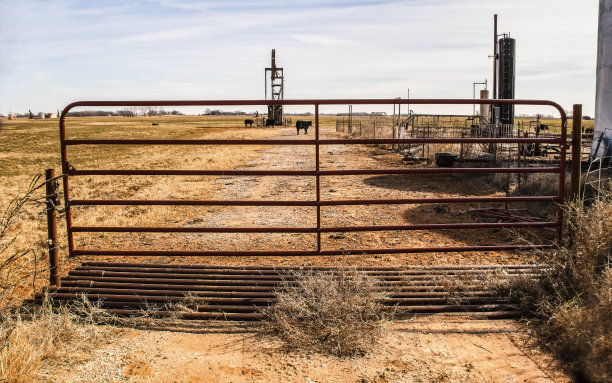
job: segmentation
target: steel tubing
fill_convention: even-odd
[[[345,232],[382,231],[393,231],[404,230],[408,231],[425,230],[442,230],[500,228],[534,228],[557,227],[558,222],[502,222],[498,223],[460,223],[438,224],[394,225],[360,226],[344,227],[323,227],[319,228],[289,227],[258,228],[254,227],[137,227],[99,226],[95,227],[75,226],[71,229],[74,233],[79,232],[97,232],[140,233],[144,232],[153,233],[322,233]]]
[[[123,169],[108,169],[96,170],[92,169],[80,170],[67,170],[67,174],[71,176],[100,175],[145,176],[253,176],[345,176],[358,175],[427,174],[492,174],[497,173],[501,174],[510,173],[560,173],[562,168],[556,167],[507,167],[503,168],[407,168],[339,170],[222,170],[145,170]]]
[[[434,143],[469,143],[473,144],[480,143],[500,143],[504,144],[519,143],[532,143],[553,144],[562,142],[557,138],[520,138],[416,138],[394,139],[318,139],[310,140],[248,139],[178,139],[174,140],[166,139],[68,139],[64,140],[65,145],[69,146],[84,145],[213,145],[217,146],[226,145],[254,145],[293,146],[297,145],[301,146],[322,145],[348,145],[353,144],[357,145],[378,144],[411,144]]]
[[[68,285],[65,288],[53,290],[54,293],[75,293],[84,292],[102,294],[108,294],[131,293],[137,295],[151,295],[160,294],[166,296],[186,296],[221,298],[276,298],[275,289],[271,289],[264,291],[247,292],[233,291],[197,290],[198,289],[188,290],[183,289],[177,290],[156,289],[145,286],[140,286],[137,284],[129,284],[133,287],[130,289],[124,286],[112,288],[113,287],[87,287]],[[386,297],[391,298],[436,298],[449,297],[450,293],[445,291],[399,292],[391,289],[387,290],[378,289],[375,291],[384,292]],[[463,293],[463,298],[490,297],[494,297],[494,291],[467,291]]]
[[[130,293],[136,295],[157,295],[187,297],[239,298],[276,298],[275,289],[270,289],[266,291],[247,292],[233,291],[190,290],[180,289],[181,290],[154,289],[134,283],[130,289],[126,286],[113,287],[87,287],[68,285],[59,289],[52,290],[51,293],[79,293],[83,292],[101,294],[121,294]],[[390,298],[439,298],[448,297],[449,293],[444,291],[434,292],[413,292],[401,293],[390,290],[384,295]],[[493,291],[470,291],[464,293],[463,298],[488,297],[492,297]]]
[[[278,285],[274,282],[263,282],[255,284],[241,283],[231,283],[223,284],[216,282],[209,284],[201,284],[201,281],[195,280],[150,279],[138,279],[136,283],[134,279],[124,278],[89,277],[87,282],[96,282],[130,284],[130,283],[147,284],[154,284],[158,282],[162,284],[171,284],[175,282],[178,284],[170,286],[184,287],[187,286],[194,289],[199,287],[206,288],[206,290],[227,291],[250,291],[248,290],[237,290],[241,288],[246,289],[252,287],[259,288],[264,287],[273,290]],[[421,292],[427,292],[444,291],[449,288],[440,284],[436,285],[426,283],[432,281],[425,281],[425,283],[396,284],[388,284],[380,289],[385,291],[408,292],[406,291]],[[84,282],[82,277],[67,276],[63,281],[69,282]],[[476,289],[481,288],[477,285],[468,285],[464,288],[472,288]]]
[[[439,270],[492,269],[529,269],[534,268],[538,269],[547,268],[551,266],[540,264],[494,264],[488,265],[478,264],[456,265],[441,265],[437,266],[427,265],[408,265],[386,266],[291,266],[273,266],[259,265],[255,266],[245,265],[227,265],[181,264],[141,263],[110,262],[90,261],[84,261],[81,265],[85,267],[91,266],[110,267],[130,267],[137,268],[141,267],[152,268],[165,268],[198,269],[202,268],[209,269],[234,270],[242,271],[245,270],[279,270],[283,271],[304,270],[326,270],[353,269],[363,271],[387,271],[410,270]]]
[[[250,306],[267,305],[277,302],[277,298],[238,298],[196,297],[183,297],[164,295],[144,295],[120,294],[109,294],[89,292],[74,292],[70,293],[62,292],[53,292],[49,294],[50,299],[63,300],[74,300],[84,296],[91,301],[118,302],[129,302],[141,304],[145,304],[151,302],[176,304],[185,302],[190,303],[204,302],[209,305],[236,305],[238,304]],[[447,297],[403,297],[399,298],[389,298],[381,299],[380,302],[385,305],[402,306],[427,305],[445,305],[448,301]],[[498,297],[479,297],[457,296],[457,301],[480,302],[479,304],[500,304],[499,302],[505,300]],[[458,305],[459,306],[471,306],[471,304]]]
[[[69,202],[71,206],[312,206],[372,205],[407,204],[430,204],[453,203],[478,203],[533,202],[554,202],[559,197],[555,196],[523,196],[519,197],[465,197],[431,198],[391,199],[363,200],[333,200],[311,201],[257,200],[249,201],[227,200],[223,201],[203,200],[84,200],[76,199]]]
[[[139,250],[109,250],[75,249],[72,253],[73,256],[89,255],[96,256],[161,256],[165,257],[172,256],[275,256],[324,256],[347,255],[382,254],[448,252],[490,251],[546,249],[554,247],[552,245],[494,245],[492,246],[464,246],[442,247],[402,248],[372,249],[323,250],[319,251],[314,250],[298,251],[171,251]]]
[[[220,274],[161,272],[127,271],[85,270],[74,270],[68,275],[82,277],[96,276],[105,277],[149,278],[195,279],[200,280],[206,283],[217,281],[224,282],[249,282],[274,281],[278,283],[300,279],[295,275],[262,275],[250,274],[242,275],[236,274],[232,275]],[[472,273],[475,275],[463,274],[441,274],[430,273],[426,274],[403,274],[371,275],[378,280],[386,282],[395,281],[407,281],[434,280],[438,277],[444,277],[456,275],[474,276],[478,276],[480,273]],[[521,275],[539,275],[528,273],[521,273]]]
[[[74,102],[66,106],[62,111],[60,117],[61,120],[65,119],[70,110],[77,107],[109,107],[132,106],[251,106],[274,105],[365,105],[385,105],[404,104],[421,105],[425,104],[438,105],[457,105],[490,104],[491,100],[485,99],[416,99],[412,98],[408,100],[396,99],[327,99],[265,100],[153,100],[123,101],[119,100],[111,101],[80,101]],[[533,105],[550,106],[556,109],[560,114],[563,121],[567,119],[565,111],[558,103],[547,100],[528,100],[506,99],[496,99],[494,104],[523,105]]]
[[[165,267],[136,267],[128,264],[114,267],[109,267],[90,265],[77,266],[74,271],[92,271],[151,272],[177,273],[192,274],[210,274],[225,275],[229,278],[234,275],[256,275],[295,276],[295,273],[307,273],[316,271],[322,273],[336,273],[349,270],[358,271],[363,274],[370,276],[399,275],[424,275],[428,274],[453,275],[484,274],[491,270],[502,270],[509,273],[523,273],[544,268],[538,267],[506,268],[502,266],[489,268],[473,268],[415,269],[377,270],[359,269],[355,268],[343,269],[311,269],[307,268],[295,269],[244,269],[246,270],[234,269],[200,268],[185,268],[168,265]]]

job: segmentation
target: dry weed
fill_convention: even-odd
[[[543,270],[543,275],[539,280],[517,277],[510,281],[499,291],[520,300],[524,314],[534,326],[537,337],[558,356],[579,381],[602,382],[612,382],[612,336],[612,284],[611,258],[612,244],[612,192],[607,192],[587,208],[580,200],[565,205],[565,209],[567,213],[570,238],[567,242],[553,249],[536,253],[542,263],[549,266]]]
[[[277,303],[262,310],[265,316],[263,327],[264,333],[279,337],[290,351],[299,350],[314,351],[339,356],[352,356],[363,355],[369,352],[383,334],[386,321],[390,319],[390,312],[380,303],[383,296],[376,288],[376,280],[354,270],[341,270],[333,273],[325,272],[310,272],[296,273],[294,282],[285,281],[276,292]]]
[[[48,381],[58,369],[65,368],[82,362],[88,359],[92,351],[103,343],[110,341],[116,329],[111,327],[94,325],[90,320],[93,314],[83,317],[78,316],[66,307],[56,308],[48,302],[33,313],[10,315],[3,315],[0,319],[0,382],[25,382]]]
[[[17,298],[19,289],[30,282],[32,286],[36,285],[37,277],[45,269],[37,261],[39,256],[32,246],[22,247],[17,245],[18,240],[24,233],[19,228],[20,222],[24,220],[27,215],[32,214],[32,210],[45,202],[38,200],[35,193],[45,186],[45,182],[40,182],[41,174],[32,178],[25,192],[8,203],[0,218],[0,308],[5,307]]]

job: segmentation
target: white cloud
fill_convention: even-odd
[[[117,39],[116,42],[121,43],[146,43],[166,41],[185,39],[187,39],[195,36],[199,33],[197,28],[185,28],[181,29],[173,29],[150,33],[138,34]]]
[[[298,42],[307,44],[322,45],[342,45],[351,44],[351,41],[347,40],[332,38],[323,35],[311,34],[293,34],[288,37],[290,37]]]
[[[263,70],[269,63],[270,50],[276,47],[278,64],[285,68],[287,98],[402,97],[410,87],[412,96],[426,98],[471,97],[473,82],[491,78],[492,14],[498,12],[500,32],[510,32],[517,40],[517,96],[524,98],[551,98],[567,107],[576,102],[584,103],[585,114],[592,114],[594,93],[597,14],[597,3],[554,0],[500,2],[491,0],[381,1],[330,1],[318,0],[286,2],[268,0],[246,1],[146,0],[92,2],[83,0],[23,1],[0,1],[0,113],[28,109],[53,110],[79,98],[190,98],[263,98]]]

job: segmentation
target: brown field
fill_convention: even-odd
[[[232,381],[348,381],[371,382],[417,381],[566,381],[565,377],[545,365],[551,361],[527,345],[526,332],[512,321],[485,322],[439,317],[429,320],[395,324],[376,355],[349,361],[316,356],[282,355],[272,345],[255,338],[251,330],[203,324],[195,334],[124,330],[117,341],[96,351],[90,362],[66,369],[62,379],[86,381],[221,381],[230,376]],[[314,170],[314,152],[311,147],[254,145],[235,147],[224,146],[144,147],[135,146],[69,147],[68,160],[77,169],[275,169]],[[170,199],[314,199],[314,180],[303,177],[186,177],[86,176],[72,179],[72,198]],[[252,226],[314,226],[314,208],[288,207],[161,207],[74,207],[74,226],[208,226],[229,227]],[[203,139],[296,138],[294,128],[243,128],[244,117],[171,116],[142,118],[104,117],[67,119],[68,138],[144,138]],[[2,121],[0,133],[0,206],[5,206],[24,191],[33,176],[53,167],[60,173],[58,120],[20,120]],[[165,250],[314,250],[314,235],[306,234],[85,234],[74,236],[77,248]],[[506,193],[487,177],[440,176],[357,176],[322,179],[322,199],[438,197],[465,196],[502,196]],[[342,256],[334,258],[245,257],[201,259],[168,257],[136,259],[142,262],[236,264],[317,265],[490,264],[529,262],[528,255],[510,252],[479,252],[462,254],[432,253],[405,255]],[[9,249],[33,251],[21,259],[10,276],[2,275],[4,301],[17,302],[46,285],[46,226],[43,206],[30,204],[6,238],[16,238]],[[346,233],[323,236],[323,249],[416,246],[459,246],[518,241],[524,234],[501,230],[458,231]],[[460,222],[475,222],[483,219],[469,210],[493,205],[468,206],[450,205],[331,207],[323,210],[323,226]],[[321,169],[380,168],[406,166],[397,153],[372,146],[331,146],[321,148]],[[85,259],[68,259],[64,220],[59,222],[62,275]],[[342,137],[335,130],[335,116],[321,116],[321,137]],[[554,214],[554,205],[514,206],[529,209],[529,214],[548,219]],[[104,363],[116,367],[117,374],[104,372]],[[539,239],[550,239],[551,231],[536,232]],[[33,264],[37,273],[36,281],[31,281]],[[126,261],[106,256],[106,260]],[[17,286],[8,282],[21,279]]]

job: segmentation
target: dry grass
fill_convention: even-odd
[[[67,118],[68,138],[115,138],[232,139],[265,138],[278,134],[278,129],[244,128],[243,117],[221,116],[169,116],[134,118],[112,117]],[[225,169],[238,168],[257,156],[264,146],[240,146],[240,153],[228,146],[143,147],[139,146],[111,145],[104,147],[71,147],[68,151],[69,161],[78,169],[132,168]],[[14,199],[24,195],[33,176],[48,168],[60,169],[58,129],[58,120],[40,120],[18,119],[4,122],[0,134],[0,212],[5,211]],[[71,184],[72,198],[208,199],[225,181],[219,177],[74,177]],[[25,298],[45,284],[45,277],[32,280],[33,274],[43,275],[46,270],[46,225],[44,208],[37,204],[28,202],[21,209],[17,218],[11,224],[0,246],[6,245],[10,238],[10,247],[0,257],[0,265],[16,252],[28,252],[17,262],[12,263],[17,267],[3,280],[18,281],[10,295]],[[201,215],[201,209],[192,209],[178,216],[172,207],[161,206],[153,208],[128,207],[124,208],[106,208],[94,206],[73,209],[74,225],[117,225],[155,222],[161,225],[181,225]],[[60,217],[58,224],[60,262],[65,270],[74,264],[67,257],[67,250],[64,217]],[[78,245],[99,246],[103,243],[113,246],[111,236],[101,233],[94,235],[80,235],[75,238]],[[43,199],[44,189],[32,195],[32,200]],[[128,243],[135,243],[132,235]],[[153,121],[160,125],[152,126]]]
[[[22,244],[24,235],[21,229],[22,222],[30,218],[36,210],[43,211],[44,198],[37,198],[40,191],[46,184],[40,182],[41,176],[37,175],[31,181],[23,195],[16,197],[7,204],[0,217],[0,309],[11,305],[20,300],[23,288],[27,285],[36,286],[37,276],[46,270],[45,263],[37,260],[42,256],[35,249],[35,244]]]
[[[526,317],[534,327],[537,338],[547,347],[554,352],[578,381],[601,382],[612,382],[612,337],[608,334],[612,333],[612,192],[604,193],[593,205],[586,207],[579,201],[566,205],[569,228],[572,234],[566,243],[551,250],[542,251],[537,253],[539,261],[551,267],[544,269],[544,276],[538,280],[524,277],[517,277],[496,285],[498,292],[519,300]]]
[[[90,357],[92,352],[102,344],[110,342],[118,330],[112,327],[95,325],[91,320],[92,314],[84,316],[78,316],[66,307],[53,308],[52,304],[46,304],[25,318],[20,315],[3,315],[0,319],[0,381],[9,383],[16,382],[39,382],[52,380],[57,370],[65,370],[86,360]]]
[[[382,336],[386,321],[390,319],[392,313],[379,302],[383,297],[376,287],[377,281],[353,270],[341,270],[336,273],[314,272],[297,273],[294,281],[284,283],[280,289],[276,291],[277,303],[263,310],[265,318],[263,328],[265,334],[276,336],[282,340],[289,351],[312,351],[339,356],[355,356],[367,354]]]
[[[555,354],[577,381],[594,382],[612,382],[612,301],[612,192],[600,192],[600,197],[592,204],[586,207],[580,200],[564,205],[570,234],[566,242],[552,249],[539,251],[533,254],[534,261],[544,265],[540,270],[541,275],[510,275],[499,269],[477,277],[444,278],[438,282],[444,285],[449,294],[448,303],[463,303],[463,297],[474,291],[489,291],[500,297],[507,297],[513,302],[517,302],[527,322],[532,325],[534,336],[543,346]]]

